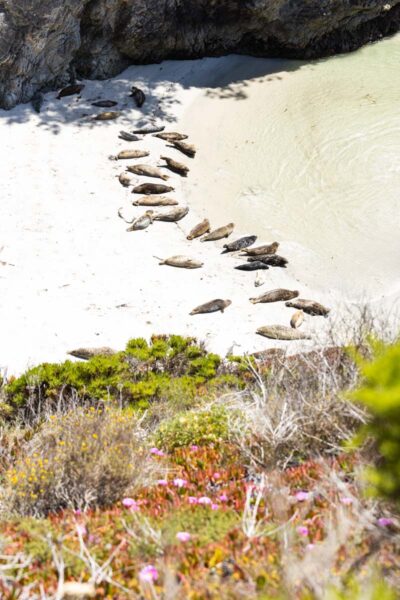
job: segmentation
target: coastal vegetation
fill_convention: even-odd
[[[194,339],[175,336],[154,336],[149,343],[142,339],[130,340],[124,351],[79,362],[41,365],[1,384],[1,431],[0,500],[2,525],[0,560],[0,594],[7,600],[18,598],[206,598],[395,599],[399,582],[398,531],[400,395],[400,344],[384,344],[369,336],[346,348],[330,347],[292,356],[270,350],[261,357],[219,358]]]

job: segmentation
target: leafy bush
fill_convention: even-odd
[[[67,507],[84,510],[94,506],[107,506],[119,499],[130,488],[144,483],[149,472],[148,455],[143,447],[141,430],[133,418],[119,411],[107,410],[103,413],[93,410],[78,410],[59,417],[54,416],[42,426],[21,454],[14,467],[7,470],[3,502],[12,511],[25,515],[44,515]]]
[[[215,406],[209,409],[200,409],[188,411],[184,413],[179,413],[171,419],[162,423],[156,432],[155,437],[155,443],[166,450],[171,451],[176,448],[197,445],[201,446],[211,444],[217,445],[229,439],[228,419],[226,411],[222,406]]]
[[[362,361],[361,367],[364,380],[362,386],[352,394],[352,398],[367,407],[371,416],[370,421],[362,428],[359,439],[364,440],[371,436],[374,440],[381,458],[378,468],[369,470],[370,481],[375,492],[385,498],[399,502],[400,496],[400,344],[386,347],[382,345],[375,344],[375,359],[370,362]]]

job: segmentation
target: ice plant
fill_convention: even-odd
[[[341,497],[340,500],[341,503],[345,505],[349,505],[353,504],[353,498],[349,497]]]
[[[221,502],[226,502],[228,501],[228,497],[227,494],[224,493],[222,494],[218,497]]]
[[[178,532],[176,535],[177,540],[178,540],[181,542],[188,542],[191,538],[191,534],[188,532]]]
[[[191,445],[190,448],[191,451],[197,451],[199,448],[199,446],[195,445]]]
[[[81,524],[77,524],[76,526],[76,530],[78,534],[79,535],[84,536],[87,534],[87,530],[85,526],[86,525]]]
[[[173,481],[174,486],[180,488],[186,487],[187,483],[188,482],[184,479],[180,478],[175,478]]]
[[[220,508],[218,504],[214,503],[211,504],[211,509],[214,510],[218,510]]]
[[[157,569],[152,565],[148,565],[146,566],[140,570],[139,574],[139,578],[142,583],[152,583],[158,579],[159,575]]]
[[[219,472],[215,472],[213,475],[213,479],[217,480],[221,478],[221,474]]]
[[[300,535],[305,537],[308,536],[309,532],[308,528],[305,526],[299,526],[298,528],[297,526],[297,531],[299,534]]]
[[[302,502],[308,500],[310,496],[310,492],[300,491],[295,494],[296,501]]]
[[[135,511],[139,510],[139,508],[138,504],[134,499],[127,497],[122,500],[122,503],[125,508],[129,508],[130,510]]]
[[[384,517],[382,517],[377,520],[377,524],[381,527],[389,527],[394,525],[394,521],[390,518]]]
[[[198,499],[198,504],[205,505],[210,505],[212,504],[212,500],[208,497],[204,496]]]
[[[165,456],[165,453],[161,450],[155,447],[154,447],[150,449],[150,454],[155,456],[159,456],[161,457]]]
[[[158,485],[161,486],[166,486],[168,485],[168,481],[165,479],[159,479],[157,482]]]
[[[199,503],[199,501],[196,497],[192,496],[189,496],[188,499],[189,504],[195,505]]]

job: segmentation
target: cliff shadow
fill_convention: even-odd
[[[239,101],[247,101],[249,83],[256,81],[262,84],[277,81],[286,73],[302,68],[307,63],[291,60],[257,58],[237,55],[229,55],[225,57],[190,60],[172,60],[150,65],[133,65],[112,79],[100,81],[84,81],[85,87],[80,94],[57,99],[58,91],[47,92],[44,96],[40,113],[35,112],[31,102],[20,105],[10,111],[0,110],[0,119],[11,125],[23,124],[34,120],[37,127],[57,135],[66,127],[73,126],[81,128],[112,127],[130,131],[152,122],[172,124],[177,121],[182,100],[182,91],[199,91],[216,100],[233,99]],[[137,86],[145,92],[146,100],[140,110],[129,96],[131,86]],[[96,121],[94,117],[105,110],[122,112],[117,120],[103,121]],[[108,108],[93,107],[92,103],[99,100],[112,100],[118,103],[115,107]]]

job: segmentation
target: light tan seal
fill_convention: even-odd
[[[210,231],[210,223],[208,219],[204,219],[204,220],[195,226],[189,233],[187,237],[187,240],[192,240],[196,238],[201,236]]]
[[[174,267],[192,269],[200,268],[205,264],[202,262],[185,256],[177,255],[178,256],[173,256],[166,259],[160,259],[159,265],[166,265]]]
[[[165,132],[163,133],[158,133],[154,135],[153,136],[169,142],[176,141],[181,141],[187,139],[188,137],[187,135],[176,132]]]
[[[235,225],[234,223],[229,223],[228,225],[218,228],[210,232],[210,233],[200,240],[202,242],[211,241],[215,241],[228,237],[233,232]]]
[[[139,164],[135,165],[129,165],[126,170],[140,176],[145,176],[154,178],[158,178],[164,180],[168,180],[169,176],[165,175],[158,169],[150,165],[143,164]]]
[[[291,302],[286,302],[285,306],[289,307],[299,309],[312,316],[322,316],[327,317],[330,311],[330,309],[317,302],[311,300],[301,299],[297,299]]]
[[[76,358],[79,358],[84,360],[88,360],[96,356],[111,356],[115,354],[115,350],[108,347],[100,347],[96,348],[79,348],[66,353]]]
[[[280,340],[290,341],[295,340],[308,340],[312,338],[308,335],[298,331],[292,328],[281,325],[272,325],[258,328],[256,333],[263,336],[271,339]]]
[[[188,171],[189,173],[189,168],[185,165],[169,157],[163,156],[159,157],[167,163],[167,168],[168,168],[173,172],[178,174],[183,177],[187,177]]]
[[[189,207],[177,207],[165,213],[154,213],[153,219],[156,221],[175,222],[179,221],[187,215],[189,211]]]
[[[292,316],[290,322],[291,327],[295,329],[299,328],[303,322],[304,320],[304,312],[301,310],[297,310]]]
[[[123,160],[141,158],[146,157],[150,155],[150,152],[145,150],[125,150],[120,152],[115,156],[113,155],[109,156],[110,161],[111,160]]]
[[[264,255],[271,254],[275,254],[279,246],[279,242],[273,242],[272,244],[264,245],[253,248],[245,248],[244,247],[243,252],[250,256]]]
[[[129,228],[126,229],[127,232],[135,231],[140,230],[146,229],[148,227],[153,223],[153,212],[151,211],[146,211],[146,213],[140,217],[134,220]]]
[[[124,187],[128,187],[131,185],[132,179],[125,171],[118,176],[119,181]]]
[[[267,303],[290,300],[298,297],[300,291],[294,290],[281,289],[279,288],[266,292],[260,296],[254,298],[250,298],[250,302],[254,304],[259,303]]]
[[[132,200],[132,205],[137,206],[173,206],[178,205],[178,201],[172,198],[169,198],[165,196],[151,195],[146,196],[142,196],[137,200]]]
[[[94,120],[99,121],[103,121],[114,120],[120,117],[122,113],[117,111],[107,111],[100,113],[94,117]]]
[[[201,305],[193,309],[190,313],[190,315],[203,314],[216,312],[221,311],[219,312],[223,313],[225,309],[232,304],[231,300],[216,299]]]

